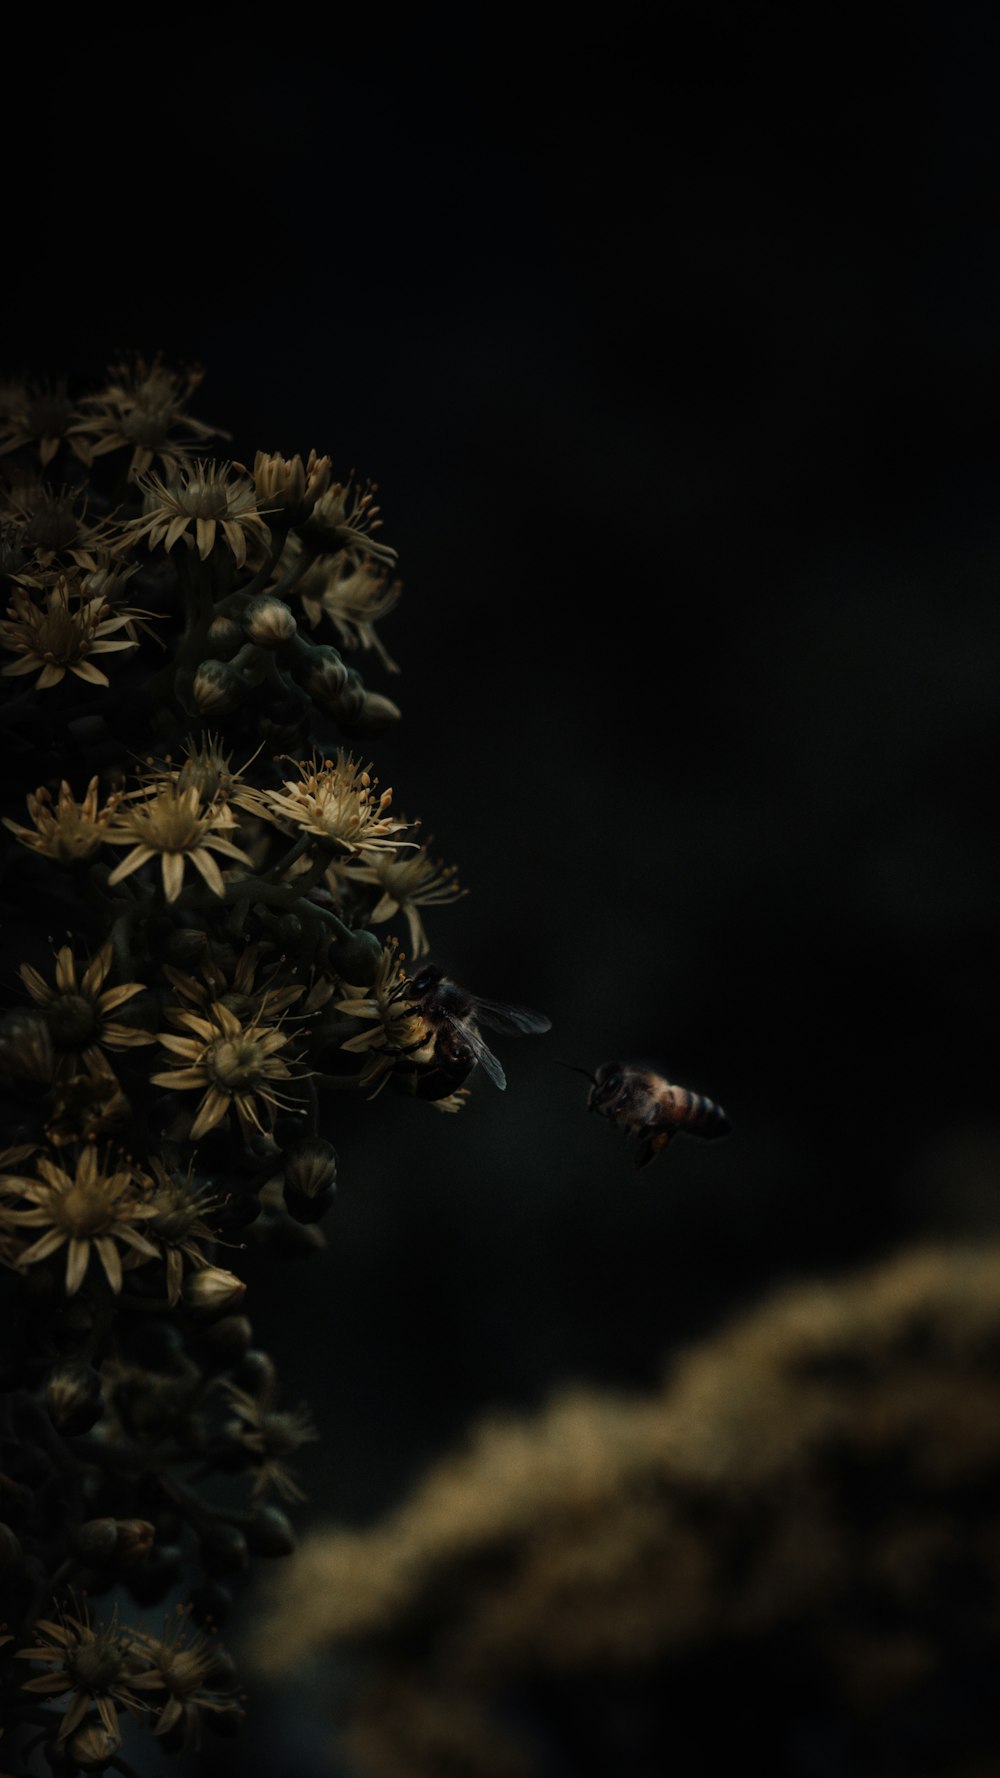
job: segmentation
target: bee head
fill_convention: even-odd
[[[588,1109],[600,1112],[604,1111],[620,1091],[624,1083],[624,1070],[619,1062],[606,1062],[598,1067],[592,1077],[593,1083],[588,1102]]]
[[[409,989],[414,995],[419,996],[426,994],[444,979],[444,971],[437,966],[427,965],[414,977],[410,981],[408,985]]]

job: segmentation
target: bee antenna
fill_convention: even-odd
[[[592,1084],[596,1084],[596,1078],[589,1070],[567,1062],[560,1058],[553,1058],[558,1064],[571,1071],[580,1073],[590,1080]]]

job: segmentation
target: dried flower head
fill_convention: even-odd
[[[145,537],[151,549],[162,543],[168,554],[182,537],[196,547],[201,560],[209,558],[220,532],[238,567],[244,565],[250,553],[262,559],[270,548],[270,535],[257,506],[253,483],[236,473],[230,463],[199,459],[168,483],[152,472],[135,478],[144,495],[144,513],[129,526],[129,537],[135,542]]]
[[[108,1015],[143,991],[146,984],[135,982],[104,988],[104,983],[112,966],[113,948],[108,941],[87,964],[78,978],[78,963],[70,946],[64,945],[55,955],[55,985],[50,985],[33,965],[21,964],[19,974],[33,1001],[43,1009],[57,1051],[81,1056],[85,1064],[100,1065],[102,1049],[119,1050],[156,1041],[152,1033],[114,1022]]]
[[[110,367],[110,386],[80,403],[85,415],[78,426],[91,442],[91,454],[96,457],[118,449],[132,448],[127,477],[133,481],[148,470],[157,458],[169,474],[188,467],[193,450],[212,437],[227,435],[186,413],[184,403],[202,381],[202,370],[193,367],[180,372],[168,368],[158,353],[149,364],[139,355],[133,362]]]
[[[344,558],[319,557],[303,573],[296,586],[308,622],[315,629],[324,614],[332,620],[344,647],[374,650],[383,667],[392,674],[399,671],[374,628],[375,622],[395,608],[402,590],[400,581],[391,582],[367,560],[348,566]]]
[[[300,779],[286,779],[280,791],[267,789],[261,792],[261,804],[265,812],[278,821],[325,839],[335,841],[348,852],[359,853],[397,847],[402,843],[397,835],[408,825],[387,815],[392,795],[391,789],[377,793],[377,781],[371,778],[371,766],[363,766],[341,748],[334,759],[296,761]]]
[[[128,800],[119,807],[107,833],[107,843],[132,848],[107,879],[112,886],[155,857],[160,859],[164,894],[168,902],[176,901],[181,892],[186,863],[192,864],[215,895],[224,896],[225,882],[213,851],[250,866],[248,856],[219,830],[233,826],[233,818],[225,804],[217,800],[205,804],[196,783],[183,790],[171,779],[143,790],[136,800]]]
[[[256,1017],[243,1022],[220,1001],[201,1012],[176,1007],[171,1014],[172,1022],[190,1035],[161,1032],[158,1037],[163,1047],[184,1064],[152,1076],[152,1084],[180,1091],[199,1090],[202,1094],[189,1137],[196,1141],[235,1111],[246,1138],[265,1130],[265,1120],[272,1121],[276,1108],[291,1103],[276,1092],[273,1083],[293,1079],[292,1070],[278,1052],[288,1048],[292,1036],[276,1023],[266,1024]]]
[[[16,1200],[15,1207],[0,1210],[3,1225],[11,1232],[40,1228],[46,1231],[17,1254],[19,1270],[45,1260],[65,1246],[67,1250],[65,1278],[66,1295],[73,1296],[81,1286],[95,1252],[114,1293],[120,1291],[122,1282],[122,1263],[119,1244],[144,1257],[155,1259],[159,1253],[137,1226],[152,1217],[148,1179],[125,1159],[111,1172],[99,1164],[95,1147],[89,1144],[79,1153],[73,1174],[43,1154],[34,1161],[37,1178],[24,1175],[0,1175],[0,1198]]]
[[[146,1708],[134,1685],[147,1662],[139,1658],[142,1645],[134,1632],[119,1628],[117,1609],[106,1625],[92,1624],[87,1606],[78,1606],[74,1612],[60,1610],[58,1621],[40,1618],[33,1627],[38,1640],[35,1646],[17,1650],[14,1657],[45,1666],[46,1672],[23,1683],[23,1690],[54,1699],[68,1693],[73,1694],[60,1725],[57,1741],[62,1743],[82,1722],[90,1708],[96,1708],[102,1726],[110,1737],[118,1738],[118,1705],[138,1717]]]
[[[0,622],[0,647],[21,657],[0,669],[2,676],[18,676],[37,671],[36,689],[46,689],[61,682],[67,671],[83,680],[106,687],[110,681],[93,662],[94,655],[133,649],[138,645],[134,639],[107,640],[113,633],[126,627],[140,612],[115,610],[102,594],[90,596],[81,580],[62,575],[46,591],[44,608],[36,603],[22,588],[14,589],[7,620]]]
[[[13,399],[6,404],[0,425],[0,456],[31,445],[37,446],[41,467],[47,467],[65,440],[82,463],[89,466],[91,454],[80,407],[69,397],[65,380],[50,386],[24,386],[16,392]]]
[[[456,900],[466,893],[458,884],[456,867],[445,866],[429,857],[428,843],[415,852],[396,856],[383,854],[368,863],[344,867],[344,874],[352,880],[379,886],[384,893],[368,917],[374,923],[386,922],[401,912],[406,916],[413,957],[420,957],[428,951],[429,945],[418,909],[423,906],[438,905]]]

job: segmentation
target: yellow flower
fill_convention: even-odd
[[[197,785],[182,790],[170,780],[149,793],[120,806],[107,833],[107,843],[132,848],[107,878],[111,887],[154,858],[160,858],[164,893],[168,902],[174,902],[181,893],[186,863],[192,863],[213,893],[221,897],[225,892],[225,883],[217,861],[211,856],[213,850],[249,866],[251,862],[245,853],[217,830],[232,825],[232,816],[223,804],[212,802],[205,808]]]
[[[157,1713],[154,1735],[161,1736],[180,1728],[184,1747],[198,1745],[201,1715],[206,1712],[238,1717],[243,1714],[235,1699],[211,1688],[210,1682],[219,1670],[219,1652],[204,1633],[190,1630],[187,1620],[188,1607],[177,1607],[177,1621],[173,1629],[166,1627],[160,1639],[146,1633],[139,1633],[144,1654],[151,1664],[150,1670],[133,1683],[142,1688],[167,1694],[161,1706],[154,1702]]]
[[[287,1062],[276,1053],[289,1045],[292,1037],[276,1024],[263,1024],[257,1017],[243,1023],[226,1005],[218,1001],[202,1012],[173,1008],[170,1020],[189,1035],[161,1032],[158,1041],[185,1065],[152,1075],[152,1084],[178,1090],[201,1090],[203,1094],[188,1137],[195,1142],[226,1118],[231,1109],[235,1111],[246,1139],[264,1130],[258,1100],[268,1122],[273,1121],[274,1108],[290,1104],[275,1091],[271,1083],[294,1078]]]
[[[205,1012],[216,1002],[221,1002],[240,1019],[269,1019],[286,1011],[305,991],[302,982],[277,987],[255,983],[255,977],[259,956],[259,946],[251,941],[239,956],[230,979],[209,954],[198,963],[203,982],[167,964],[163,964],[163,973],[186,1001]],[[177,1022],[177,1010],[167,1008],[165,1016],[173,1023]],[[277,965],[270,971],[272,979],[281,967]],[[310,998],[310,1010],[316,1002]]]
[[[413,957],[420,957],[428,951],[429,945],[418,910],[422,906],[437,905],[455,900],[465,894],[456,881],[456,868],[432,861],[427,844],[414,853],[403,856],[382,855],[369,864],[345,867],[344,875],[354,881],[380,886],[383,894],[368,918],[377,924],[390,919],[401,911],[406,917]]]
[[[35,1003],[43,1008],[56,1050],[82,1056],[85,1065],[101,1066],[101,1049],[119,1050],[156,1041],[153,1033],[111,1021],[107,1015],[144,990],[145,984],[133,982],[105,989],[103,985],[112,965],[112,946],[108,941],[89,962],[79,979],[73,950],[67,945],[60,948],[55,957],[55,987],[51,986],[33,966],[22,963],[18,973]]]
[[[284,510],[291,525],[300,524],[312,511],[318,498],[326,492],[330,485],[332,464],[328,456],[319,457],[313,449],[304,465],[300,454],[288,460],[279,454],[255,453],[253,475],[258,505]]]
[[[127,626],[137,614],[131,611],[115,612],[102,594],[88,598],[83,582],[62,575],[46,592],[44,610],[21,589],[14,590],[6,621],[0,622],[0,647],[24,657],[1,668],[1,676],[19,676],[38,670],[36,689],[46,689],[61,682],[67,671],[86,681],[103,686],[109,685],[108,677],[93,664],[92,655],[133,649],[139,644],[134,640],[107,640],[112,633]]]
[[[334,759],[298,761],[299,781],[285,779],[282,791],[264,789],[260,794],[262,808],[273,818],[324,839],[335,841],[353,854],[394,847],[402,843],[397,836],[407,824],[385,814],[391,801],[391,789],[377,795],[377,781],[370,777],[371,766],[363,767],[341,748]]]
[[[65,382],[59,382],[52,388],[23,387],[6,404],[0,428],[0,456],[31,444],[37,445],[41,467],[46,467],[55,456],[64,439],[82,463],[89,465],[92,455],[81,422],[81,409],[69,398]]]
[[[202,371],[190,368],[181,374],[166,367],[159,354],[149,364],[139,355],[133,363],[110,367],[111,384],[105,390],[81,401],[84,417],[69,432],[83,431],[91,442],[91,455],[96,457],[121,448],[132,448],[127,477],[133,481],[148,470],[157,457],[169,473],[188,467],[194,447],[214,436],[228,436],[184,412],[184,402],[202,380]]]
[[[342,1051],[366,1055],[359,1079],[361,1085],[375,1085],[374,1097],[386,1083],[399,1057],[405,1055],[417,1063],[432,1060],[435,1046],[434,1034],[422,1016],[405,997],[409,983],[395,939],[391,939],[382,949],[374,980],[368,987],[342,982],[343,997],[334,1003],[335,1010],[342,1011],[359,1020],[372,1021],[372,1029],[363,1031],[341,1044]]]
[[[215,545],[219,531],[239,567],[247,561],[249,547],[261,559],[270,548],[270,533],[257,507],[253,483],[235,474],[230,463],[199,459],[168,484],[153,472],[135,479],[145,495],[145,512],[131,523],[127,531],[134,542],[146,536],[150,549],[162,543],[168,554],[182,537],[196,545],[201,560],[207,559]],[[190,528],[195,534],[188,538]]]
[[[397,673],[399,668],[389,655],[374,628],[374,623],[394,609],[402,591],[400,582],[391,582],[364,560],[347,570],[344,558],[320,557],[306,569],[296,585],[308,622],[315,629],[324,613],[332,619],[344,648],[373,649],[388,672]]]
[[[96,570],[101,551],[117,555],[125,541],[125,536],[112,519],[88,521],[86,510],[86,499],[65,486],[57,490],[40,480],[16,482],[6,493],[6,516],[16,522],[19,545],[31,554],[36,565],[43,568],[57,562],[64,567],[67,561],[84,570]]]
[[[45,1232],[17,1254],[18,1270],[45,1260],[65,1246],[67,1250],[65,1285],[67,1295],[74,1296],[84,1281],[92,1255],[95,1251],[113,1292],[119,1292],[122,1284],[121,1244],[147,1258],[158,1258],[157,1251],[135,1225],[152,1217],[148,1180],[126,1161],[113,1172],[106,1172],[99,1165],[95,1147],[89,1144],[80,1152],[73,1175],[43,1154],[34,1163],[39,1178],[11,1175],[0,1176],[0,1195],[25,1200],[30,1208],[17,1207],[3,1211],[3,1221],[8,1229],[44,1228]]]
[[[377,487],[370,483],[362,495],[355,490],[352,476],[346,484],[334,483],[319,497],[306,524],[302,528],[302,534],[314,551],[366,553],[381,562],[391,565],[396,561],[396,550],[375,540],[371,533],[381,528],[380,509],[373,503]]]
[[[305,1443],[315,1441],[317,1434],[311,1416],[303,1406],[290,1410],[279,1410],[276,1405],[278,1392],[276,1381],[271,1374],[255,1395],[229,1382],[223,1385],[234,1410],[234,1417],[226,1430],[238,1440],[252,1456],[257,1471],[253,1494],[258,1497],[272,1485],[284,1499],[299,1501],[305,1498],[284,1461]]]
[[[186,1175],[180,1179],[156,1156],[149,1162],[155,1181],[151,1202],[154,1212],[147,1226],[148,1235],[163,1250],[166,1262],[166,1296],[173,1307],[180,1299],[185,1258],[197,1270],[207,1267],[210,1263],[199,1243],[213,1243],[219,1238],[206,1218],[221,1207],[225,1200],[194,1184],[190,1166]]]
[[[103,809],[99,808],[99,780],[96,775],[91,779],[82,802],[76,803],[69,783],[61,781],[57,801],[43,785],[27,797],[27,806],[35,831],[20,826],[5,816],[2,823],[28,848],[61,864],[69,864],[92,858],[105,842],[107,828],[119,801],[118,794],[112,793]]]
[[[45,1126],[46,1140],[57,1150],[73,1143],[94,1142],[100,1138],[119,1134],[129,1119],[131,1108],[118,1080],[101,1052],[97,1051],[95,1060],[93,1055],[85,1059],[82,1072],[62,1073],[53,1086],[53,1110]]]
[[[79,1615],[61,1609],[58,1622],[41,1618],[35,1622],[36,1646],[17,1650],[14,1656],[46,1667],[44,1674],[23,1682],[23,1690],[53,1698],[68,1693],[74,1694],[60,1725],[56,1744],[62,1743],[78,1727],[91,1707],[95,1707],[105,1732],[115,1741],[119,1741],[117,1706],[125,1708],[134,1718],[142,1714],[146,1707],[136,1693],[138,1639],[132,1631],[118,1629],[117,1608],[106,1626],[92,1624],[86,1605]]]

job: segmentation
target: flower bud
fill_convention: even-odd
[[[241,682],[226,661],[210,659],[202,662],[195,673],[192,688],[192,695],[199,711],[204,715],[215,716],[232,710],[240,700]]]
[[[118,1541],[118,1524],[114,1518],[104,1517],[87,1521],[78,1527],[74,1535],[74,1542],[77,1553],[88,1562],[101,1566],[111,1561],[116,1553]]]
[[[237,1374],[239,1385],[259,1400],[274,1392],[277,1386],[277,1371],[272,1359],[265,1351],[259,1348],[251,1348],[243,1355]]]
[[[47,1084],[52,1080],[54,1069],[54,1054],[48,1021],[39,1013],[27,1010],[10,1012],[0,1022],[0,1074],[8,1074],[15,1079]]]
[[[369,690],[365,690],[361,709],[358,715],[351,720],[350,728],[365,736],[383,733],[392,727],[401,719],[402,713],[398,705],[391,699],[379,693]]]
[[[121,1735],[109,1730],[101,1723],[85,1723],[74,1732],[67,1743],[67,1750],[72,1761],[83,1770],[102,1772],[120,1751],[122,1744]]]
[[[221,1521],[216,1521],[205,1528],[200,1540],[202,1557],[206,1572],[213,1575],[224,1575],[239,1572],[248,1567],[248,1550],[247,1539],[237,1527]]]
[[[11,1574],[21,1567],[24,1559],[22,1547],[17,1537],[8,1525],[0,1521],[0,1575]]]
[[[61,1434],[71,1437],[89,1431],[101,1416],[103,1405],[99,1375],[92,1366],[64,1366],[54,1371],[47,1380],[45,1391],[46,1406],[52,1423]]]
[[[254,1509],[246,1534],[248,1548],[255,1555],[266,1557],[278,1557],[291,1554],[296,1546],[295,1533],[287,1515],[279,1509],[270,1505],[260,1505]]]
[[[339,698],[348,679],[348,671],[338,651],[330,645],[313,645],[311,649],[311,656],[306,670],[302,677],[302,683],[309,696],[324,709],[332,708]]]
[[[217,1581],[210,1581],[203,1584],[192,1592],[190,1600],[192,1618],[197,1625],[215,1627],[225,1623],[232,1606],[232,1594]]]
[[[144,1561],[153,1549],[156,1533],[153,1524],[146,1520],[134,1518],[116,1521],[117,1541],[115,1556],[116,1563],[124,1567],[132,1567]]]
[[[253,1335],[251,1321],[244,1315],[230,1314],[215,1322],[200,1337],[198,1351],[203,1367],[215,1371],[226,1369],[238,1362],[250,1346]]]
[[[206,647],[209,656],[225,661],[230,660],[241,648],[245,639],[240,625],[230,616],[218,613],[213,619],[207,632]]]
[[[199,1312],[220,1314],[232,1309],[245,1295],[247,1285],[233,1273],[222,1268],[208,1267],[188,1275],[183,1286],[183,1297],[189,1307]]]
[[[271,594],[263,594],[250,600],[244,613],[243,622],[246,635],[255,645],[265,648],[281,648],[295,636],[297,629],[296,621],[287,603]]]
[[[286,1150],[284,1157],[284,1178],[286,1190],[306,1198],[314,1198],[337,1182],[337,1157],[333,1147],[327,1140],[317,1137],[309,1137],[298,1141]]]

